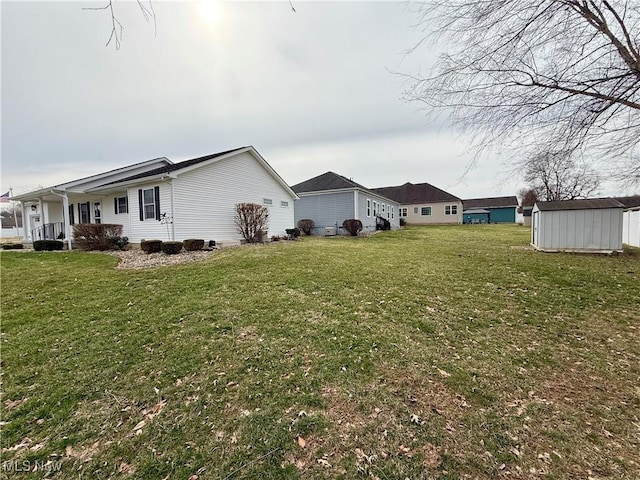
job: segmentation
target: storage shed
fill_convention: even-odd
[[[532,234],[531,243],[536,249],[547,252],[565,251],[570,252],[601,253],[622,252],[622,222],[624,205],[615,199],[609,198],[596,199],[572,200],[562,201],[536,202],[532,211]]]
[[[620,201],[625,207],[623,215],[623,243],[632,246],[640,248],[640,195],[633,195],[635,196],[621,197],[617,197],[616,200]]]

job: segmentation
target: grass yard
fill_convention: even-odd
[[[416,478],[640,478],[640,251],[610,257],[538,253],[527,249],[529,230],[522,226],[412,227],[367,238],[305,238],[301,241],[223,250],[205,262],[140,271],[115,271],[116,258],[102,254],[2,252],[2,478],[120,478],[172,479],[365,478],[393,479]]]

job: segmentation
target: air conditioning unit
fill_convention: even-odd
[[[331,227],[325,227],[325,236],[334,236],[337,234],[335,225]]]

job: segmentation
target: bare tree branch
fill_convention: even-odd
[[[404,93],[405,100],[422,102],[429,115],[444,115],[451,125],[470,135],[477,152],[496,147],[512,159],[511,164],[520,168],[522,158],[531,158],[543,152],[574,152],[628,185],[640,185],[640,55],[639,50],[640,4],[618,0],[440,0],[421,4],[417,11],[420,24],[433,30],[429,38],[447,42],[447,53],[441,55],[429,77],[406,75],[409,86]],[[419,44],[422,49],[427,44],[424,39]]]

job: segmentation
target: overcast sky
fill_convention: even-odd
[[[435,55],[428,44],[408,56],[404,53],[420,41],[424,32],[413,27],[418,17],[405,2],[293,2],[297,12],[293,14],[287,2],[153,2],[158,26],[145,22],[135,2],[115,2],[116,13],[125,30],[120,51],[105,45],[112,25],[108,12],[82,9],[104,5],[99,2],[1,2],[2,68],[1,194],[11,187],[15,194],[165,155],[174,162],[252,144],[290,185],[331,170],[369,187],[428,182],[463,198],[517,194],[517,181],[500,182],[504,168],[499,157],[487,158],[460,183],[459,179],[471,157],[464,139],[427,120],[419,105],[402,102],[403,77],[392,72],[427,73]]]

